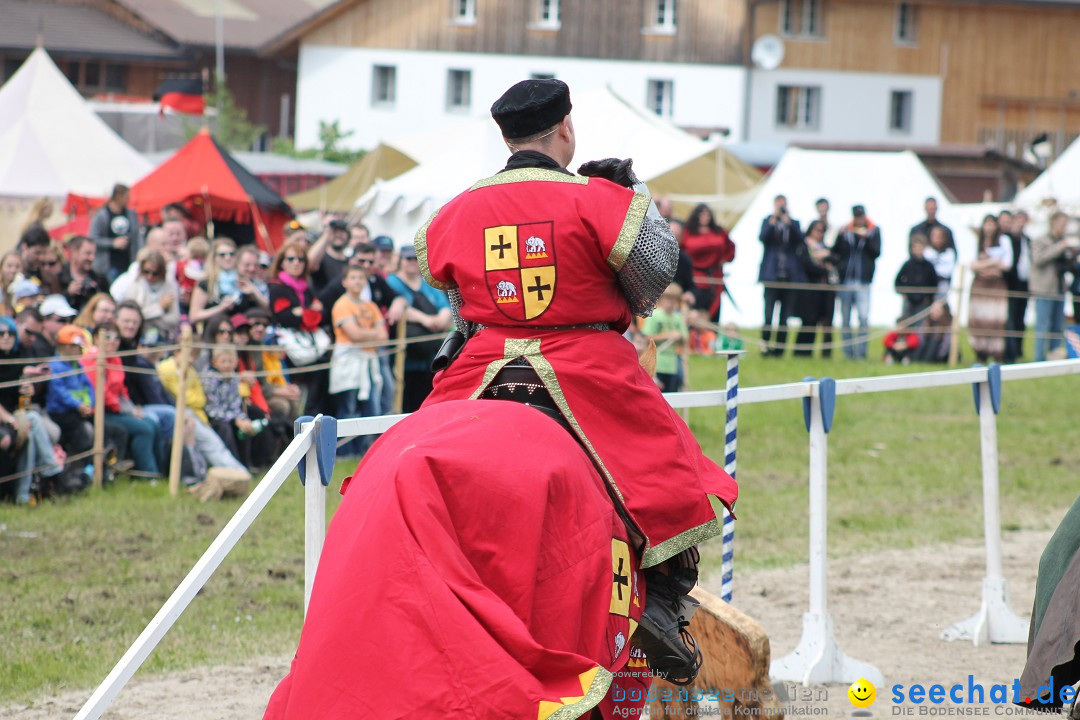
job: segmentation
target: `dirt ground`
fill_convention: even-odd
[[[1011,684],[1024,668],[1025,645],[988,645],[976,647],[969,642],[946,643],[938,635],[947,625],[974,614],[979,608],[985,560],[982,542],[970,542],[869,554],[830,563],[828,603],[839,647],[850,657],[876,665],[886,678],[886,688],[878,688],[878,702],[870,709],[877,718],[897,713],[888,701],[891,685],[966,683],[969,673],[988,689],[994,683]],[[135,676],[104,717],[116,720],[217,720],[221,718],[259,718],[275,685],[288,669],[288,658],[263,658],[244,667],[202,668],[163,676]],[[736,567],[734,604],[760,622],[769,634],[775,659],[794,650],[801,634],[802,614],[807,610],[808,582],[806,565],[774,570],[741,573]],[[1012,609],[1025,620],[1030,616],[1039,557],[1051,531],[1008,533],[1004,539],[1005,574],[1009,582]],[[40,720],[74,716],[93,689],[40,699],[30,707],[18,706],[0,709],[0,718]],[[846,696],[847,687],[835,685],[824,689],[829,699],[813,701],[826,710],[816,713],[836,717],[851,716],[854,710]],[[719,577],[709,579],[705,586],[717,593]]]

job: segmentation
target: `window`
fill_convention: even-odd
[[[396,66],[380,66],[376,65],[373,69],[371,106],[393,106],[396,99]]]
[[[676,30],[676,0],[650,0],[646,21],[646,25],[643,29],[644,34],[674,34]]]
[[[673,109],[673,80],[648,80],[646,103],[650,110],[662,117],[671,117]]]
[[[465,70],[449,70],[447,90],[447,109],[451,111],[469,109],[471,105],[471,71]]]
[[[458,24],[475,24],[476,20],[476,13],[475,0],[451,0],[452,5],[451,18],[451,22]]]
[[[892,91],[891,95],[889,123],[890,131],[907,134],[912,131],[912,103],[913,99],[911,91]]]
[[[917,40],[916,25],[917,13],[917,9],[913,4],[906,2],[901,2],[896,5],[894,39],[897,44],[915,44]]]
[[[561,23],[561,0],[536,0],[536,17],[535,26],[543,28],[558,28]]]
[[[127,91],[128,66],[97,61],[69,61],[66,65],[65,74],[69,81],[83,94],[88,96],[106,92],[121,93]]]
[[[780,33],[785,36],[794,37],[821,38],[825,37],[824,26],[824,0],[781,0],[779,13],[780,23]]]
[[[776,117],[778,126],[793,129],[817,129],[821,94],[819,87],[786,86],[777,86],[777,113]]]

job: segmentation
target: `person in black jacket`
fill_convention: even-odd
[[[826,224],[820,220],[813,220],[807,228],[805,238],[805,255],[803,264],[807,277],[807,283],[816,287],[799,291],[797,314],[803,321],[797,338],[794,356],[812,356],[818,325],[822,327],[822,358],[831,357],[832,334],[832,324],[835,308],[835,292],[832,288],[836,281],[836,273],[831,249],[825,245]]]
[[[795,313],[798,291],[788,286],[794,283],[805,283],[807,279],[804,266],[805,242],[798,221],[790,216],[785,195],[778,195],[774,200],[774,212],[763,220],[759,238],[765,247],[759,271],[759,280],[764,286],[764,301],[765,319],[762,331],[762,337],[765,347],[763,353],[765,357],[779,357],[784,355],[786,345],[788,320]],[[779,309],[779,327],[776,333],[776,344],[771,344],[774,316]]]
[[[919,233],[911,237],[909,245],[910,257],[902,266],[895,279],[894,287],[903,298],[903,317],[907,319],[929,308],[934,299],[934,290],[937,286],[938,278],[934,265],[924,258],[923,254],[928,244],[927,238]],[[908,324],[908,327],[916,328],[922,326],[924,318]]]
[[[838,234],[833,250],[842,288],[839,292],[845,356],[850,359],[866,359],[869,330],[870,289],[881,248],[881,238],[879,228],[867,217],[864,206],[857,205],[852,208],[853,221]],[[859,324],[859,337],[854,339],[851,329],[851,317],[853,309],[857,313]]]

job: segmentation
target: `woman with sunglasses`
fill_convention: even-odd
[[[320,333],[323,311],[322,303],[317,299],[309,280],[308,261],[305,246],[299,242],[291,241],[285,243],[276,256],[271,266],[269,287],[270,295],[270,308],[275,325],[283,329],[286,337],[291,332],[300,335]],[[306,412],[313,413],[334,411],[327,401],[329,374],[327,368],[310,372],[293,373],[292,381],[306,391],[306,399],[303,405]],[[330,353],[326,352],[305,365],[322,362]],[[296,362],[290,359],[290,365],[296,368]],[[283,340],[288,355],[288,342]]]
[[[116,322],[109,321],[95,328],[95,346],[88,349],[79,360],[94,390],[98,393],[96,362],[99,343],[106,355],[105,384],[105,425],[119,426],[127,436],[127,448],[120,448],[133,459],[137,471],[152,475],[161,475],[159,460],[163,461],[164,443],[158,423],[143,413],[142,409],[134,405],[125,382],[125,370],[120,358],[114,355],[120,350],[120,334]]]
[[[138,252],[138,278],[126,288],[118,300],[131,300],[138,304],[142,312],[146,327],[155,327],[165,337],[170,339],[175,337],[180,319],[179,298],[179,288],[174,277],[168,277],[166,260],[163,254],[156,250],[143,249]]]
[[[257,253],[254,262],[241,262],[240,254],[234,241],[227,238],[219,238],[213,242],[207,261],[204,279],[198,283],[193,291],[188,315],[192,323],[201,324],[220,312],[226,315],[245,312],[256,305],[267,306],[268,298],[260,292],[253,280],[257,265]]]
[[[52,294],[63,294],[66,290],[63,284],[61,277],[65,264],[65,255],[61,247],[52,242],[42,253],[38,276],[43,293],[47,295]]]

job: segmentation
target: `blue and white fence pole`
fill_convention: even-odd
[[[724,469],[732,478],[736,478],[736,462],[739,364],[741,351],[726,351],[727,361],[727,373],[725,405],[726,409],[724,458]],[[730,604],[733,594],[733,563],[735,528],[735,519],[725,507],[723,516],[722,537],[722,561],[721,598]]]

